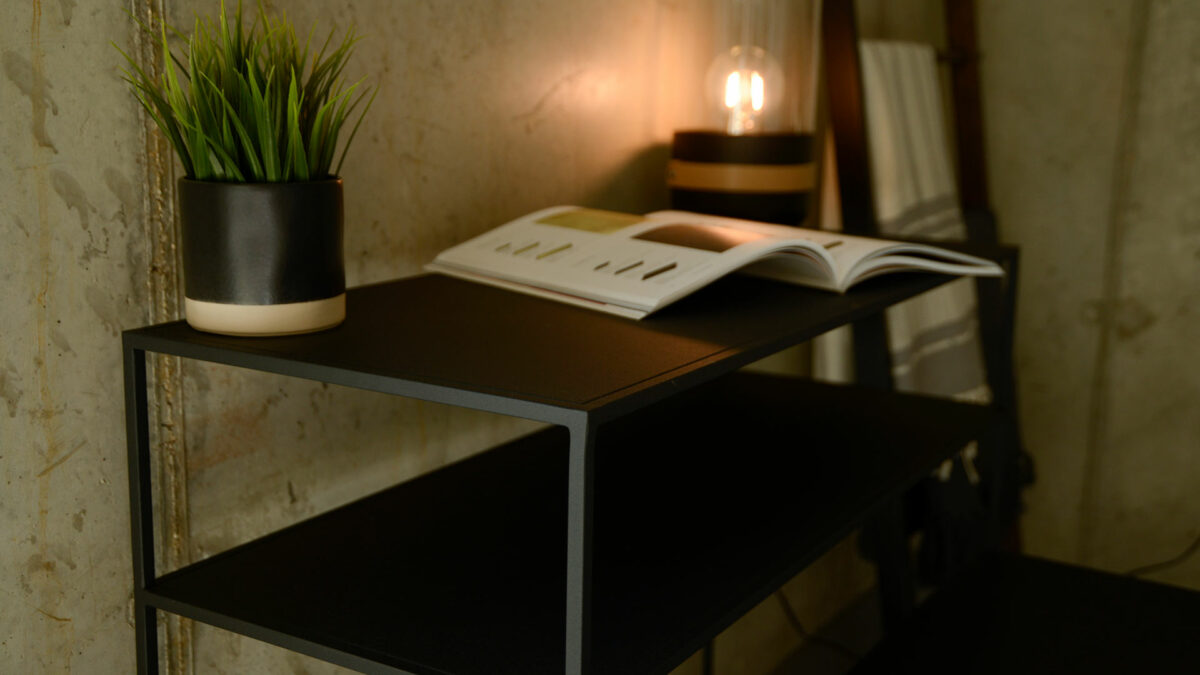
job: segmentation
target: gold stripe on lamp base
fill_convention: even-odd
[[[719,192],[748,193],[788,193],[809,191],[815,186],[816,174],[814,163],[792,164],[745,164],[710,162],[697,162],[673,159],[668,164],[668,184],[670,188]]]

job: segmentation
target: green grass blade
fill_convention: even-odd
[[[308,152],[310,175],[321,176],[328,173],[328,163],[325,158],[328,154],[325,146],[332,145],[331,140],[336,142],[336,129],[332,129],[332,140],[330,135],[331,129],[331,120],[328,115],[338,102],[338,99],[331,99],[318,109],[310,132],[307,152]]]
[[[128,67],[120,71],[132,94],[171,144],[189,177],[201,180],[311,180],[340,172],[348,149],[377,93],[361,86],[363,79],[348,85],[343,75],[358,38],[353,28],[343,33],[331,28],[317,46],[318,26],[314,22],[302,41],[285,13],[272,17],[264,0],[258,0],[251,24],[245,23],[241,0],[232,15],[225,0],[220,0],[218,14],[207,18],[195,17],[190,36],[165,22],[153,29],[131,12],[127,12],[141,30],[154,38],[163,57],[163,70],[152,77],[117,46]],[[357,111],[357,119],[341,151],[336,171],[329,171],[347,121]],[[171,50],[171,42],[178,38],[184,46]]]
[[[352,142],[358,131],[364,117],[374,101],[379,90],[377,86],[372,92],[369,100],[362,110],[344,146],[336,168],[335,175],[341,176],[341,168],[344,162],[346,154]]]
[[[297,89],[295,72],[293,70],[289,88],[288,107],[288,123],[289,145],[292,149],[293,172],[298,180],[309,180],[309,174],[305,150],[299,120],[301,102]]]
[[[194,170],[188,150],[173,116],[171,107],[159,92],[153,79],[148,76],[136,61],[113,42],[113,47],[123,56],[132,70],[121,69],[124,81],[128,83],[134,96],[155,122],[160,131],[165,135],[180,159],[186,174],[190,177],[194,175]]]
[[[241,181],[245,183],[245,176],[231,156],[203,130],[190,126],[189,131],[195,135],[197,146],[202,147],[206,152],[205,160],[210,176],[201,180],[214,177],[220,179]]]
[[[231,126],[241,143],[241,156],[250,164],[248,173],[258,180],[263,180],[264,172],[256,150],[255,145],[241,120],[238,117],[231,103],[222,94],[213,81],[202,74],[206,83],[214,89],[217,99],[224,105],[224,109],[228,114],[225,119],[226,128]],[[228,138],[223,147],[228,148],[227,154],[232,157],[234,148],[232,138]]]
[[[265,181],[279,181],[279,159],[276,144],[276,139],[269,116],[269,109],[252,71],[247,77],[250,105],[253,115],[253,123],[263,166]],[[265,87],[270,87],[269,77]]]

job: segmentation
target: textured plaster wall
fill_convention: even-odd
[[[193,11],[210,13],[216,0],[101,2],[4,2],[0,18],[0,289],[0,672],[132,672],[131,589],[119,331],[170,315],[179,282],[169,227],[153,216],[171,204],[155,201],[151,184],[164,173],[153,169],[138,109],[117,76],[120,58],[108,43],[132,45],[131,22],[122,9],[165,11],[170,21],[189,26]],[[552,203],[574,203],[637,211],[663,207],[665,145],[673,128],[695,125],[703,113],[693,103],[711,51],[709,3],[627,0],[422,2],[275,0],[302,28],[315,19],[357,24],[365,38],[350,68],[383,87],[345,168],[348,281],[353,285],[413,274],[438,251],[515,216]],[[228,368],[184,363],[176,375],[160,370],[154,437],[177,439],[157,474],[159,489],[181,501],[156,513],[173,536],[164,559],[194,560],[479,450],[532,428],[527,422]],[[336,668],[222,631],[185,625],[170,630],[170,666],[203,673],[338,672]],[[871,577],[848,541],[785,588],[801,619],[813,628],[868,586]],[[770,600],[719,639],[715,658],[721,672],[767,672],[798,640]]]
[[[1107,228],[1127,52],[1130,1],[1111,1],[1103,3],[984,3],[980,8],[980,34],[991,185],[1003,239],[1022,245],[1017,352],[1022,414],[1027,442],[1037,462],[1038,480],[1028,493],[1030,512],[1022,524],[1030,551],[1070,560],[1078,555],[1080,511],[1092,383],[1098,339],[1096,303],[1100,300],[1105,232]]]
[[[1174,557],[1200,534],[1200,462],[1200,361],[1194,352],[1200,341],[1197,294],[1200,289],[1200,115],[1200,6],[1193,2],[1108,0],[1045,2],[979,2],[990,176],[1003,238],[1022,245],[1018,359],[1025,438],[1037,461],[1038,481],[1028,494],[1029,510],[1022,523],[1029,551],[1120,571]],[[1200,557],[1153,577],[1200,589]]]
[[[1109,315],[1103,328],[1109,342],[1100,367],[1104,368],[1092,474],[1096,484],[1084,508],[1094,509],[1093,522],[1085,524],[1083,554],[1104,567],[1125,569],[1173,557],[1200,534],[1200,360],[1196,352],[1200,340],[1200,178],[1200,8],[1195,3],[1155,1],[1146,11],[1138,96],[1129,127],[1127,191],[1118,205],[1110,245]],[[1200,589],[1200,559],[1192,558],[1188,563],[1154,577]]]
[[[1018,352],[1025,437],[1040,469],[1023,526],[1030,551],[1119,570],[1173,556],[1200,532],[1200,466],[1192,459],[1200,446],[1197,294],[1200,110],[1200,5],[1179,0],[979,1],[991,182],[1003,236],[1024,248]],[[5,2],[0,10],[0,501],[0,672],[131,672],[127,511],[118,332],[151,321],[154,292],[170,286],[174,267],[152,259],[146,151],[136,106],[122,89],[109,40],[130,44],[130,24],[117,2]],[[366,37],[353,67],[384,87],[346,167],[347,261],[351,284],[411,274],[438,250],[533,208],[564,201],[641,211],[662,205],[663,146],[673,128],[696,123],[695,85],[707,62],[707,3],[617,1],[413,2],[274,2],[304,26],[315,17],[358,23]],[[186,461],[171,471],[183,480],[185,507],[171,516],[186,557],[195,559],[520,433],[528,423],[234,370],[190,365],[181,375],[177,423]],[[198,672],[332,672],[331,668],[260,643],[201,628],[183,632],[182,659]],[[765,672],[795,641],[774,602],[766,602],[716,642],[719,672]],[[848,543],[785,588],[806,625],[818,625],[870,579]],[[935,35],[939,14],[922,3],[901,13],[890,3],[865,8],[864,31],[897,37]],[[1200,558],[1156,578],[1200,588]],[[167,2],[169,17],[183,23],[212,2]]]
[[[116,9],[90,2],[5,2],[0,9],[0,577],[0,673],[130,672],[133,667],[127,604],[130,587],[119,330],[146,321],[148,261],[144,242],[140,124],[119,84],[109,39],[126,40],[128,20]]]

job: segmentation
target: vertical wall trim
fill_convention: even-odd
[[[156,462],[154,475],[156,487],[154,520],[158,523],[157,538],[159,573],[175,569],[190,562],[190,551],[187,500],[186,450],[184,436],[181,365],[179,358],[155,355],[149,360],[152,367],[151,436]],[[150,248],[147,275],[148,320],[153,324],[180,318],[181,278],[174,201],[174,162],[173,151],[150,117],[142,111],[145,169],[145,187],[143,195],[144,233]],[[164,614],[165,634],[163,660],[167,674],[186,675],[193,671],[191,622],[175,615]],[[163,62],[159,44],[135,25],[131,29],[134,35],[135,57],[152,77],[161,77]],[[151,30],[158,31],[167,17],[164,0],[129,0],[129,11]]]
[[[1126,222],[1139,122],[1144,57],[1147,46],[1148,18],[1154,2],[1133,1],[1131,5],[1130,29],[1112,169],[1108,219],[1104,242],[1098,344],[1094,359],[1087,426],[1083,476],[1079,507],[1080,531],[1077,555],[1079,562],[1087,564],[1093,558],[1096,536],[1095,508],[1100,497],[1100,483],[1109,443],[1108,428],[1111,346],[1121,289],[1122,253],[1126,237]]]

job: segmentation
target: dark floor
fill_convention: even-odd
[[[881,636],[880,619],[878,600],[875,592],[869,592],[858,598],[826,625],[813,629],[811,638],[804,640],[770,675],[845,675],[865,653],[871,649]]]

